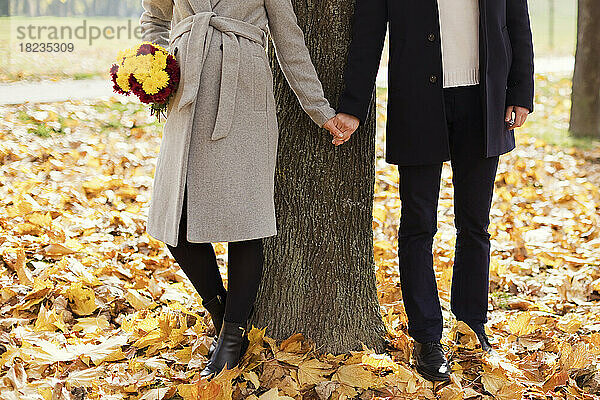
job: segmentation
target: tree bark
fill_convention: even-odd
[[[0,0],[0,16],[10,16],[9,4],[9,0]]]
[[[571,111],[570,128],[571,135],[579,137],[589,137],[600,138],[600,67],[600,22],[600,2],[596,0],[579,0],[578,19],[578,35],[575,67],[573,79],[572,107]]]
[[[37,3],[33,0],[28,0],[26,4],[28,5],[28,16],[30,17],[34,17],[38,16],[38,12],[37,14],[36,11]]]
[[[274,75],[275,93],[280,131],[275,190],[275,198],[279,235],[265,239],[265,270],[251,323],[259,327],[267,327],[267,334],[278,339],[284,339],[297,332],[314,341],[319,351],[337,353],[362,349],[361,343],[380,351],[385,347],[385,328],[382,321],[377,296],[373,252],[372,217],[375,170],[375,106],[363,127],[357,131],[349,142],[337,148],[331,143],[332,137],[327,131],[318,128],[303,111],[280,70],[271,45],[269,53]],[[313,0],[292,0],[311,55],[327,97],[334,108],[343,87],[343,70],[350,40],[354,2],[342,0],[317,1]]]

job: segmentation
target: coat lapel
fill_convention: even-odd
[[[212,10],[213,8],[213,11],[222,0],[207,0],[210,2]]]

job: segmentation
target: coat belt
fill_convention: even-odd
[[[212,140],[216,140],[226,137],[231,129],[235,107],[240,63],[240,48],[239,37],[243,37],[266,48],[266,32],[254,25],[240,20],[219,16],[213,12],[201,12],[189,16],[183,19],[172,28],[169,46],[172,48],[173,42],[179,38],[184,41],[179,47],[181,76],[180,84],[183,92],[178,105],[178,110],[195,103],[198,93],[203,66],[210,47],[212,35],[215,29],[222,33],[222,58],[220,91],[217,115],[214,130],[211,136]]]

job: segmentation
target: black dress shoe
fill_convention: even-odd
[[[485,331],[481,331],[483,332],[476,332],[476,334],[481,345],[483,351],[487,353],[491,353],[493,352],[493,348],[490,343]]]
[[[207,301],[202,303],[204,307],[209,313],[213,322],[214,327],[217,334],[215,336],[208,351],[207,357],[210,358],[216,347],[219,333],[222,327],[225,310],[226,293],[224,293],[224,296],[218,295],[211,299]]]
[[[487,353],[493,353],[493,348],[490,343],[487,335],[485,332],[484,324],[480,322],[475,323],[468,321],[470,322],[464,321],[475,333],[478,339],[483,351]]]
[[[439,341],[422,343],[415,341],[413,356],[416,362],[416,369],[422,376],[431,381],[449,381],[451,370],[448,361],[445,356],[442,345]]]
[[[225,368],[231,369],[237,366],[244,353],[247,348],[248,341],[246,331],[246,325],[224,321],[220,332],[216,347],[206,367],[200,373],[201,377],[209,377],[217,374]]]

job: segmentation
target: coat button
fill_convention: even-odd
[[[434,42],[436,39],[436,35],[434,33],[430,33],[428,36],[428,40],[431,42]]]
[[[433,74],[435,75],[431,75],[429,79],[432,84],[436,83],[438,79],[437,75]]]

